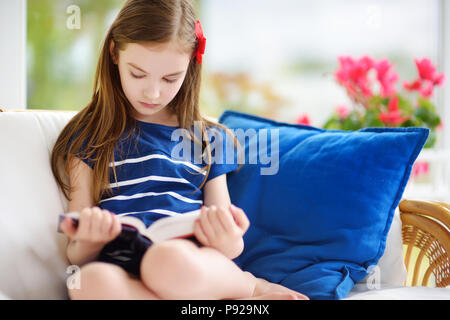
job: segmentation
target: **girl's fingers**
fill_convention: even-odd
[[[213,228],[210,223],[209,219],[209,215],[214,206],[211,206],[209,209],[204,207],[202,207],[201,211],[200,220],[204,233],[208,239],[212,239],[214,237],[215,233]]]
[[[89,237],[91,218],[91,213],[92,215],[90,208],[86,208],[81,211],[80,216],[78,229],[76,237],[81,239]]]
[[[113,238],[117,237],[120,233],[122,228],[121,223],[119,219],[114,213],[110,213],[112,218],[112,222],[111,227],[109,233],[112,238]]]
[[[91,224],[91,229],[90,227],[91,234],[94,238],[94,240],[98,240],[99,237],[101,237],[102,231],[102,224],[103,216],[100,208],[96,207],[92,207]]]
[[[62,221],[61,225],[61,229],[69,238],[73,238],[76,234],[77,230],[74,226],[73,224],[73,220],[69,217],[67,217]]]
[[[232,214],[236,222],[236,223],[240,228],[242,230],[245,232],[248,230],[250,223],[246,215],[243,210],[231,204],[230,207],[230,211]]]
[[[112,222],[113,221],[112,218],[111,214],[106,210],[101,210],[101,219],[100,224],[101,222],[100,229],[101,235],[105,236],[109,236],[109,232],[111,228]]]
[[[219,219],[223,229],[228,233],[233,232],[236,228],[236,224],[231,213],[229,209],[225,209],[219,208],[218,213],[218,219]]]
[[[204,232],[202,228],[202,224],[201,224],[200,220],[196,220],[194,224],[194,234],[199,241],[201,243],[206,246],[209,246],[210,244],[207,237]]]
[[[217,237],[217,235],[224,234],[226,231],[221,221],[220,215],[222,214],[221,210],[222,209],[214,206],[212,206],[208,214],[208,219],[209,223],[214,231],[214,233]]]
[[[86,208],[81,211],[78,231],[76,234],[76,240],[92,242],[107,242],[113,239],[119,235],[121,231],[121,224],[119,219],[112,213],[107,210],[103,210],[98,207],[94,207],[92,208]]]

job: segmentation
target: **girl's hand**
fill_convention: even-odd
[[[81,211],[78,226],[77,228],[74,227],[71,219],[67,217],[61,224],[61,229],[72,241],[76,241],[82,245],[96,247],[101,247],[116,238],[121,233],[121,224],[117,216],[107,210],[102,210],[96,206],[92,208],[86,208]]]
[[[243,236],[248,229],[250,223],[243,210],[232,205],[227,208],[218,208],[215,206],[205,207],[204,205],[201,209],[201,213],[200,218],[195,222],[194,233],[196,237],[203,245],[215,248],[231,259],[232,259],[240,255],[243,249]]]

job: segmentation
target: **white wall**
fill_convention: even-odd
[[[26,10],[26,0],[0,0],[0,95],[0,109],[26,109]]]
[[[441,15],[440,19],[441,27],[440,26],[441,32],[440,36],[441,40],[440,49],[440,63],[442,66],[442,70],[446,75],[446,80],[444,85],[444,89],[439,97],[439,112],[442,116],[442,120],[444,124],[444,148],[450,151],[450,1],[446,0],[441,0]]]

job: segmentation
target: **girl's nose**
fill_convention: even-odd
[[[150,84],[145,90],[144,94],[147,99],[148,97],[148,102],[156,103],[159,101],[155,101],[160,98],[160,92],[159,85],[155,84]]]

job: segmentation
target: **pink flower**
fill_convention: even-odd
[[[338,57],[339,62],[340,64],[340,68],[336,71],[335,76],[337,80],[341,85],[346,86],[351,81],[354,76],[355,75],[351,72],[354,67],[355,62],[354,61],[351,57]]]
[[[362,92],[365,97],[370,97],[373,95],[372,90],[371,90],[369,81],[365,78],[362,78],[358,79],[357,83],[360,88]]]
[[[349,84],[346,84],[346,90],[349,96],[349,97],[354,98],[358,97],[357,96],[357,90],[355,86],[351,83],[347,83]]]
[[[396,93],[395,85],[399,78],[398,74],[393,70],[391,65],[387,59],[384,59],[379,62],[375,64],[375,68],[377,71],[377,78],[380,83],[381,87],[381,95],[384,97],[388,97]]]
[[[308,125],[308,127],[311,123],[309,116],[306,114],[302,114],[304,115],[299,116],[296,122],[296,124],[304,125]]]
[[[339,105],[338,107],[337,105],[335,109],[340,119],[344,120],[345,119],[349,116],[350,112],[350,108],[348,106],[344,105]]]
[[[390,112],[394,112],[398,111],[398,109],[399,101],[398,96],[393,97],[395,98],[390,99],[388,106],[389,113]]]
[[[427,80],[423,80],[425,81],[422,81],[422,86],[419,90],[420,93],[422,97],[429,98],[433,95],[434,87],[432,82]]]
[[[412,91],[416,91],[420,90],[422,85],[422,82],[419,78],[412,83],[404,82],[403,87],[407,90]]]
[[[351,57],[346,56],[342,56],[338,58],[340,64],[340,68],[336,71],[335,76],[338,82],[345,87],[346,87],[349,93],[352,97],[356,96],[357,92],[357,88],[359,88],[364,96],[368,97],[372,95],[372,92],[370,87],[370,83],[367,77],[368,72],[374,66],[374,62],[371,57],[365,56],[358,60],[356,60]]]
[[[443,73],[439,74],[436,70],[432,63],[430,59],[426,58],[421,59],[423,60],[414,59],[419,73],[419,78],[410,84],[406,82],[404,84],[404,88],[410,91],[418,91],[422,97],[429,98],[433,95],[434,87],[438,85],[442,86],[445,80],[445,74]]]
[[[415,162],[413,166],[412,173],[413,178],[416,178],[421,175],[427,175],[429,171],[429,166],[428,162],[423,162],[417,161],[419,162]]]
[[[398,108],[399,100],[398,101],[398,96],[396,96],[390,100],[388,106],[388,112],[386,113],[380,113],[379,118],[382,122],[389,125],[389,124],[396,125],[400,124],[407,120],[409,118],[403,117],[401,116],[401,112]]]
[[[430,59],[426,58],[421,59],[423,60],[414,59],[421,79],[430,81],[435,85],[442,85],[446,76],[443,73],[439,74],[436,70],[436,69],[433,65]]]
[[[442,86],[444,84],[445,80],[445,75],[446,74],[442,73],[436,77],[435,80],[435,85]]]

